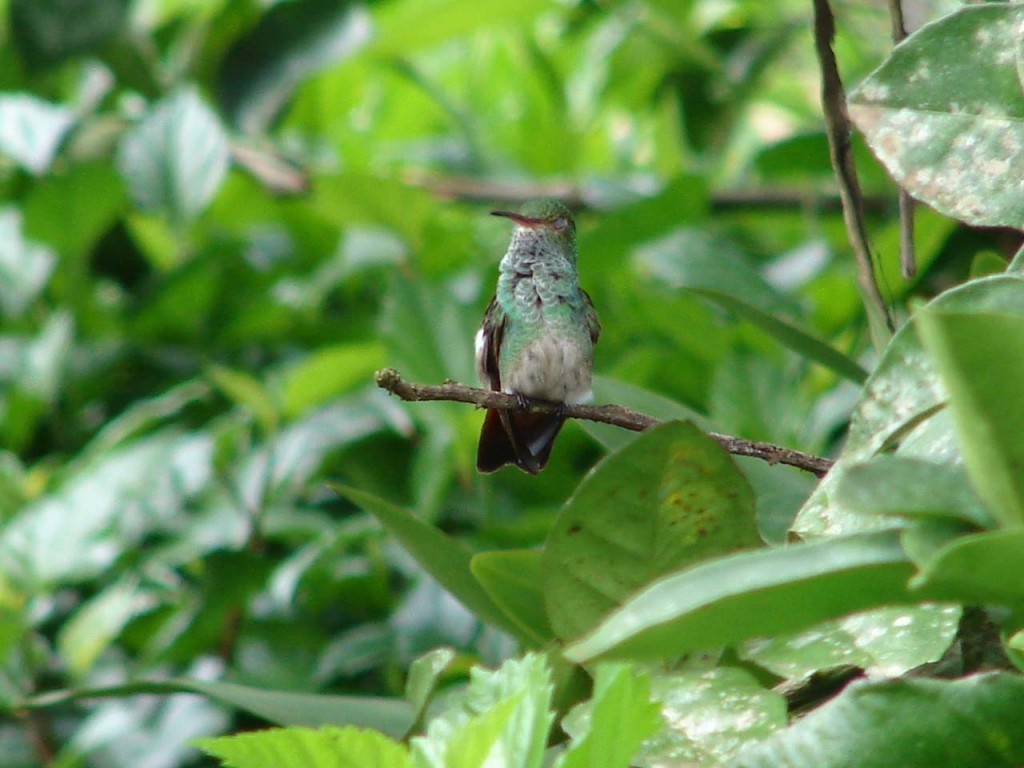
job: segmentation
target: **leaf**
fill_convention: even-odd
[[[498,670],[490,671],[475,666],[470,673],[470,682],[463,695],[451,707],[428,724],[425,735],[412,738],[411,745],[414,763],[422,768],[485,768],[492,765],[510,768],[540,768],[551,724],[554,718],[551,708],[552,690],[551,675],[544,656],[532,652],[521,659],[508,659]]]
[[[203,210],[217,192],[228,168],[228,149],[227,138],[216,115],[206,105],[194,88],[184,87],[158,102],[144,119],[126,132],[120,142],[116,157],[118,170],[127,182],[131,195],[139,207],[147,211],[162,211],[178,222],[190,220]]]
[[[760,309],[763,314],[792,313],[795,307],[792,301],[762,278],[745,253],[735,245],[695,227],[682,227],[636,249],[634,255],[635,268],[639,274],[652,276],[674,288],[703,289],[725,296],[743,296],[747,305]]]
[[[849,97],[849,114],[873,150],[899,184],[920,199],[945,214],[977,226],[1024,226],[1024,209],[1017,181],[1024,176],[1024,128],[1020,119],[1024,111],[1017,65],[1021,43],[1020,28],[1024,10],[1014,5],[990,4],[967,7],[925,26],[900,45]]]
[[[21,213],[16,207],[0,207],[0,282],[3,286],[0,296],[0,310],[9,317],[19,317],[37,297],[47,282],[56,265],[55,254],[45,246],[29,241],[23,233]]]
[[[868,462],[880,452],[945,464],[955,464],[961,461],[951,418],[945,406],[947,392],[931,359],[922,347],[916,323],[906,323],[894,336],[865,385],[851,417],[849,435],[836,464],[801,509],[792,527],[793,532],[804,538],[853,533],[893,525],[892,519],[855,512],[840,504],[835,495],[835,488],[847,467]],[[997,312],[1024,316],[1024,282],[1016,273],[978,279],[945,292],[928,304],[928,310],[946,312]]]
[[[272,432],[279,422],[279,409],[271,395],[261,382],[244,372],[218,365],[211,365],[207,371],[207,376],[215,387],[236,404],[248,408],[257,419],[265,431]]]
[[[571,737],[570,746],[555,764],[556,768],[591,768],[599,764],[603,768],[627,768],[644,740],[658,729],[662,723],[660,715],[661,708],[656,701],[652,701],[650,677],[627,664],[602,663],[597,666],[592,697],[569,713],[562,722],[562,727]]]
[[[374,371],[385,363],[385,353],[383,345],[376,341],[333,345],[315,350],[287,370],[281,385],[284,412],[287,417],[295,417],[305,411],[371,380]]]
[[[80,606],[76,612],[60,628],[57,638],[57,648],[72,674],[80,679],[90,670],[101,654],[120,634],[130,620],[156,606],[156,596],[139,589],[138,585],[129,581],[122,581],[113,584]]]
[[[15,703],[14,708],[47,708],[85,699],[116,698],[147,694],[197,693],[252,714],[275,724],[292,726],[351,725],[376,729],[395,738],[401,738],[413,723],[413,710],[403,699],[363,696],[345,696],[286,692],[224,682],[174,678],[166,680],[143,680],[107,687],[67,689],[40,694]]]
[[[923,341],[950,392],[949,404],[968,475],[992,516],[1004,527],[1024,525],[1024,474],[1020,470],[1024,463],[1024,403],[1019,396],[1024,386],[1024,374],[1019,365],[1024,357],[1024,316],[1004,314],[969,314],[923,310],[914,317]]]
[[[746,319],[790,349],[812,361],[816,362],[845,378],[856,383],[862,383],[869,375],[856,361],[789,321],[764,311],[742,300],[713,289],[690,287],[689,292],[708,299],[721,307]]]
[[[605,618],[591,633],[566,648],[565,656],[579,663],[595,658],[650,657],[670,658],[689,651],[714,647],[750,638],[797,630],[823,620],[871,607],[912,601],[905,585],[914,568],[907,560],[895,532],[883,531],[720,557],[663,578],[637,594]]]
[[[1024,591],[1019,578],[1020,564],[1024,558],[1024,530],[990,532],[958,537],[941,548],[931,556],[911,582],[911,588],[936,599],[955,599],[971,604],[998,603],[1014,608],[1024,606]]]
[[[123,183],[111,164],[96,161],[76,164],[60,172],[48,175],[36,182],[24,199],[23,208],[25,233],[31,239],[45,242],[62,255],[70,259],[82,258],[111,226],[125,206],[127,199]],[[86,286],[72,286],[85,293]],[[53,214],[59,210],[59,217]]]
[[[28,94],[0,95],[0,153],[6,154],[25,169],[38,176],[49,170],[61,142],[74,120],[73,113],[67,108],[51,104]]]
[[[746,670],[730,667],[721,667],[703,671],[684,671],[659,675],[653,679],[652,690],[654,696],[661,704],[664,727],[646,741],[633,762],[642,765],[717,766],[787,724],[787,703],[782,695],[764,688]]]
[[[506,27],[517,22],[529,22],[542,12],[553,7],[551,0],[525,0],[512,4],[498,0],[479,0],[469,4],[456,0],[434,0],[427,2],[415,2],[395,3],[374,7],[376,32],[370,51],[379,56],[406,56],[417,50],[437,45],[486,27]]]
[[[712,556],[759,544],[751,489],[724,449],[693,426],[679,421],[653,427],[622,449],[603,460],[588,475],[560,511],[546,541],[543,557],[544,596],[548,617],[557,636],[568,640],[583,634],[637,590],[658,577]]]
[[[208,754],[217,758],[233,768],[413,768],[407,747],[375,731],[349,727],[339,728],[327,727],[316,730],[304,728],[273,729],[214,738],[197,739],[193,742]]]
[[[11,40],[31,65],[40,66],[52,64],[70,56],[88,51],[113,36],[123,24],[131,0],[91,0],[87,3],[69,6],[67,0],[10,0],[10,17],[12,28]],[[74,16],[68,16],[73,8]]]
[[[428,703],[437,683],[439,677],[450,665],[457,654],[453,649],[446,647],[441,647],[433,650],[415,660],[410,666],[406,682],[405,691],[406,699],[418,715],[423,712]]]
[[[222,60],[217,78],[219,98],[230,121],[248,133],[262,133],[288,102],[296,86],[312,73],[353,55],[371,38],[370,19],[364,7],[349,0],[306,0],[302,2],[282,3],[269,7],[251,30],[235,41]]]
[[[542,588],[541,555],[540,550],[504,550],[479,553],[470,560],[470,571],[495,604],[539,646],[553,639],[554,635],[545,613]]]
[[[1019,727],[1024,714],[1024,682],[1016,675],[992,672],[954,681],[924,680],[895,680],[880,682],[854,682],[844,692],[795,723],[742,753],[728,768],[892,768],[931,768],[935,766],[985,766],[989,768],[1010,768],[1024,762],[1024,734]]]
[[[971,485],[962,466],[936,463],[923,460],[890,455],[879,455],[867,463],[849,467],[840,477],[834,491],[836,501],[848,509],[861,513],[951,518],[984,528],[991,527],[994,522]]]
[[[471,571],[472,554],[460,543],[450,538],[434,527],[420,520],[410,513],[377,497],[359,490],[337,484],[331,484],[332,488],[345,498],[374,516],[396,538],[427,572],[481,620],[506,631],[527,643],[532,642],[532,638],[522,630],[518,624],[507,617],[505,613],[491,598],[475,579]]]
[[[861,667],[868,675],[894,677],[927,663],[939,660],[956,637],[961,611],[959,606],[935,605],[922,605],[875,609],[819,624],[808,630],[747,641],[740,651],[740,655],[779,676],[789,678],[804,678],[820,670],[845,665]]]

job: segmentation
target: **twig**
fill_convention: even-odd
[[[845,93],[832,47],[835,30],[834,18],[828,0],[813,0],[815,45],[822,76],[822,105],[832,164],[837,178],[848,237],[858,264],[858,280],[870,313],[873,309],[891,332],[894,324],[875,279],[872,257],[864,223],[862,196],[853,160],[850,140],[851,130],[846,105]]]
[[[377,371],[375,379],[378,386],[406,401],[449,401],[470,403],[479,407],[505,409],[520,409],[521,403],[515,395],[471,387],[449,380],[439,386],[406,382],[395,369],[385,368]],[[820,477],[827,473],[833,464],[832,460],[767,443],[714,433],[707,434],[720,443],[729,453],[762,459],[770,464],[785,464],[811,472]],[[553,412],[560,407],[563,414],[567,417],[607,424],[633,431],[642,431],[660,423],[656,418],[616,405],[562,405],[531,399],[526,407],[532,412]]]
[[[914,224],[914,200],[902,187],[899,191],[899,260],[901,272],[904,279],[909,279],[916,274],[916,258],[913,232]],[[907,36],[901,0],[888,0],[891,22],[893,43],[898,44]]]
[[[410,171],[403,176],[409,184],[425,188],[438,197],[469,202],[516,205],[538,197],[554,197],[577,210],[594,207],[594,194],[585,186],[559,180],[518,182],[461,175],[441,175],[419,171]],[[716,212],[751,209],[812,209],[826,211],[841,210],[842,203],[838,193],[786,187],[756,187],[718,190],[711,192],[710,203],[711,209]],[[865,209],[872,212],[885,213],[892,210],[891,198],[883,195],[869,195],[861,198]]]

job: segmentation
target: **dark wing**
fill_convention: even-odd
[[[500,349],[505,327],[506,316],[495,296],[487,306],[482,323],[477,335],[475,349],[477,374],[482,385],[494,391],[501,391],[499,364]]]
[[[600,335],[601,327],[599,320],[590,295],[584,290],[582,291],[583,301],[583,307],[587,325],[592,343],[596,344]]]
[[[478,445],[477,466],[479,472],[492,472],[508,464],[513,464],[524,471],[535,474],[547,463],[554,440],[564,420],[561,416],[549,414],[519,413],[514,411],[487,409]],[[506,325],[507,317],[495,297],[488,306],[476,339],[476,368],[482,385],[494,391],[502,391],[499,363],[501,344]]]

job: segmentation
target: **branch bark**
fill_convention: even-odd
[[[896,328],[876,282],[872,257],[865,227],[862,195],[853,160],[850,140],[851,127],[846,107],[845,93],[832,46],[835,32],[834,18],[828,0],[814,0],[814,40],[822,78],[822,105],[832,164],[838,182],[848,237],[858,265],[858,279],[869,313],[876,313],[891,333]]]
[[[484,408],[521,409],[520,399],[515,395],[472,387],[449,380],[439,386],[407,382],[396,369],[385,368],[377,371],[375,379],[378,386],[406,401],[414,402],[433,401],[448,401],[468,403]],[[709,436],[716,440],[731,454],[757,458],[772,464],[783,464],[809,471],[820,477],[824,476],[833,464],[832,460],[768,443],[710,432]],[[658,419],[618,405],[572,405],[530,400],[527,405],[528,410],[536,412],[553,412],[559,409],[567,417],[608,424],[632,431],[643,431],[660,423]]]

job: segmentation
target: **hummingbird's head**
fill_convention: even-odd
[[[573,257],[575,256],[575,223],[572,213],[567,206],[557,200],[541,199],[527,202],[519,212],[499,211],[491,211],[492,215],[510,218],[516,225],[517,229],[530,230],[532,236],[546,242]]]

